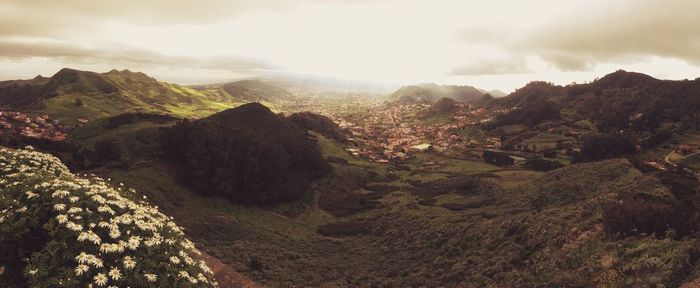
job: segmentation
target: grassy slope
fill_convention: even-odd
[[[622,189],[636,190],[665,195],[670,193],[654,180],[643,175],[622,159],[570,166],[546,173],[517,170],[503,170],[483,163],[442,158],[431,154],[419,154],[409,164],[409,171],[355,159],[346,153],[341,146],[319,135],[315,135],[325,155],[346,159],[348,164],[334,164],[336,174],[313,185],[313,197],[272,209],[263,209],[232,204],[222,199],[201,197],[174,182],[176,176],[168,166],[156,161],[140,161],[127,170],[103,170],[97,171],[140,191],[183,226],[199,247],[239,271],[268,286],[399,286],[424,285],[429,287],[462,285],[499,287],[510,284],[521,287],[621,285],[642,287],[648,283],[676,285],[695,267],[687,261],[696,242],[691,239],[672,240],[641,236],[619,239],[607,237],[602,230],[600,203]],[[424,192],[414,183],[426,183],[465,174],[476,175],[491,172],[483,176],[478,193],[437,192],[432,203],[418,204]],[[77,130],[72,139],[90,146],[97,138],[138,139],[152,134],[157,125],[146,123],[129,124],[105,133],[96,122]],[[377,196],[377,205],[345,216],[334,216],[333,210],[325,211],[318,206],[318,196],[334,194]],[[329,223],[359,223],[370,230],[353,236],[322,236],[315,231]],[[125,146],[128,154],[153,159],[152,146],[136,141]],[[348,185],[354,179],[367,179],[371,184],[388,186],[390,190],[380,193]],[[250,269],[251,258],[262,264],[262,269]],[[427,168],[424,162],[436,162]],[[457,209],[442,208],[451,205]]]
[[[34,112],[45,113],[71,126],[77,124],[77,118],[83,118],[93,120],[128,112],[143,112],[165,114],[170,114],[180,117],[203,117],[242,104],[242,101],[220,89],[198,90],[174,84],[158,81],[144,74],[125,71],[116,71],[100,74],[90,74],[78,71],[77,75],[80,82],[71,86],[59,86],[56,90],[59,95],[47,99],[36,109],[30,110]],[[118,92],[108,93],[95,92],[97,88],[92,87],[96,80],[91,81],[83,79],[86,74],[116,88]],[[75,105],[77,99],[82,99],[84,106]],[[74,87],[79,85],[79,89]]]

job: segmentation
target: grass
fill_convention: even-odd
[[[412,158],[406,163],[417,171],[428,170],[432,173],[457,174],[466,174],[487,172],[499,169],[501,168],[482,162],[458,159],[443,157],[433,153],[417,153],[411,154]],[[429,165],[430,161],[435,164]]]
[[[140,191],[183,226],[200,248],[264,285],[273,286],[303,285],[312,287],[325,286],[457,286],[463,284],[498,287],[509,283],[518,286],[594,286],[600,281],[613,281],[603,277],[609,271],[598,263],[608,254],[626,264],[621,268],[635,277],[628,280],[676,284],[680,276],[677,271],[688,267],[682,260],[688,253],[691,240],[671,240],[657,241],[648,237],[629,238],[622,242],[604,237],[598,227],[601,215],[596,205],[601,197],[630,185],[652,186],[623,159],[571,166],[548,173],[515,170],[495,170],[490,167],[464,163],[472,173],[492,171],[495,177],[482,179],[485,190],[473,195],[435,191],[434,203],[423,206],[409,185],[378,198],[379,206],[346,216],[333,216],[312,203],[294,217],[282,216],[272,210],[232,204],[222,199],[198,196],[173,181],[173,176],[167,166],[147,164],[127,170],[110,171],[108,176]],[[320,195],[339,189],[331,184],[340,181],[352,170],[367,172],[364,167],[382,172],[381,166],[359,163],[336,164],[337,173],[326,184],[314,186]],[[414,174],[409,171],[396,171],[401,181],[421,179],[437,181],[452,176],[443,172]],[[343,158],[342,146],[320,139],[325,154]],[[529,200],[547,192],[547,202],[539,212],[531,208]],[[373,181],[389,185],[395,183],[378,174]],[[371,193],[360,190],[337,193]],[[256,258],[254,269],[249,265]],[[623,250],[618,243],[626,243]],[[428,154],[425,159],[436,159]]]
[[[697,172],[700,171],[700,153],[696,153],[688,156],[678,163],[682,166]]]
[[[107,139],[114,139],[121,142],[128,142],[136,140],[138,134],[143,132],[145,130],[156,129],[162,127],[169,127],[175,124],[177,121],[170,121],[166,123],[156,123],[148,121],[139,121],[134,123],[122,125],[112,129],[108,129],[104,128],[107,119],[100,119],[73,130],[68,138],[69,141],[80,143],[83,147],[91,147],[96,142]]]
[[[573,138],[561,135],[549,133],[541,133],[534,136],[523,141],[522,144],[528,144],[531,149],[538,152],[550,149],[553,149],[557,148],[557,141],[573,141]]]
[[[261,208],[233,204],[221,198],[203,197],[176,183],[172,169],[155,158],[137,163],[126,169],[94,171],[134,188],[174,218],[201,249],[262,284],[273,287],[290,286],[326,287],[453,287],[467,284],[482,287],[589,287],[611,282],[633,286],[650,283],[676,287],[693,264],[689,259],[695,239],[658,239],[644,234],[620,240],[606,234],[602,229],[601,203],[618,193],[633,191],[664,195],[670,192],[649,177],[642,174],[623,159],[572,165],[546,173],[502,168],[479,162],[449,158],[431,153],[416,153],[406,164],[408,171],[392,165],[372,163],[352,157],[344,150],[345,146],[314,133],[324,155],[344,159],[348,163],[334,162],[335,174],[314,183],[309,199],[275,207]],[[115,138],[126,143],[132,154],[149,156],[153,147],[135,139],[152,137],[159,126],[152,123],[133,123],[106,131],[98,120],[74,131],[71,140],[90,145],[100,138]],[[463,187],[450,181],[466,176],[489,175],[478,179],[479,188],[476,192],[453,189]],[[606,278],[615,269],[625,272],[626,279]],[[613,265],[608,267],[600,263],[611,256]],[[385,191],[369,191],[376,186],[386,187]],[[433,203],[421,202],[425,197],[431,198]],[[335,213],[335,209],[345,209],[347,213]]]
[[[93,120],[128,112],[156,112],[156,110],[148,107],[141,106],[117,95],[108,95],[88,96],[72,93],[50,98],[43,102],[43,108],[38,110],[39,113],[45,113],[67,125],[72,126],[78,124],[77,118]],[[82,99],[84,106],[79,106],[75,104],[78,98]]]

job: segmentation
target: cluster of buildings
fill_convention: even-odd
[[[51,120],[48,115],[31,116],[20,112],[10,111],[0,111],[0,132],[11,133],[17,134],[28,137],[47,139],[55,141],[65,141],[67,134],[62,123],[58,120]]]
[[[488,117],[484,108],[473,108],[466,104],[458,103],[455,114],[450,116],[450,121],[436,121],[424,118],[430,108],[429,104],[399,105],[387,105],[372,109],[366,113],[347,115],[333,119],[342,128],[346,129],[352,137],[347,140],[356,144],[354,148],[347,149],[349,153],[357,157],[363,157],[380,163],[401,162],[409,158],[412,153],[428,151],[444,152],[450,149],[481,148],[495,147],[495,143],[488,141],[477,141],[464,137],[462,131],[468,127],[482,122]]]

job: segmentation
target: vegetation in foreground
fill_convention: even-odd
[[[199,257],[199,253],[192,242],[185,238],[182,230],[171,219],[143,201],[136,202],[133,198],[134,192],[120,187],[114,188],[99,178],[81,178],[73,174],[55,157],[30,150],[8,150],[3,148],[0,152],[0,211],[0,256],[3,260],[0,269],[0,283],[4,287],[127,287],[217,287],[209,268]]]

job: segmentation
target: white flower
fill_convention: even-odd
[[[51,196],[55,198],[62,198],[69,195],[69,192],[64,190],[58,190],[53,193],[52,194]]]
[[[96,245],[100,244],[101,242],[101,238],[96,234],[92,231],[88,231],[86,232],[81,232],[78,237],[77,240],[80,242],[87,240],[91,242]]]
[[[78,232],[83,230],[83,229],[82,225],[74,223],[69,221],[68,223],[67,221],[66,228],[67,228],[74,231]]]
[[[99,273],[92,279],[94,279],[94,283],[98,285],[99,286],[103,286],[107,284],[108,278],[103,273]]]
[[[125,256],[123,262],[125,268],[128,269],[132,269],[135,267],[136,263],[133,259],[133,258],[129,256]]]
[[[119,238],[121,235],[120,231],[117,229],[111,229],[109,235],[110,233],[110,237],[114,239]]]
[[[103,253],[113,253],[120,252],[120,253],[124,251],[124,246],[117,244],[106,243],[100,245],[100,251]]]
[[[75,259],[78,263],[82,264],[89,263],[91,258],[95,256],[93,256],[84,252],[82,252],[77,256],[76,255]]]
[[[78,207],[70,207],[72,208],[68,209],[67,213],[70,214],[75,214],[80,213],[84,210],[82,208]]]
[[[98,258],[93,256],[90,260],[89,263],[96,267],[96,268],[100,268],[104,267],[103,261],[102,260]]]
[[[198,273],[198,274],[196,278],[200,281],[206,283],[208,283],[208,280],[202,273]]]
[[[68,221],[68,217],[66,215],[60,214],[61,215],[57,215],[56,218],[59,224],[63,224],[67,222]]]
[[[89,287],[117,287],[119,281],[132,282],[130,277],[142,277],[149,282],[158,282],[161,275],[146,272],[141,269],[155,269],[142,260],[148,250],[143,247],[158,247],[159,253],[166,255],[166,264],[188,268],[162,276],[168,278],[172,277],[184,279],[193,286],[198,283],[210,283],[215,286],[215,281],[206,278],[211,271],[203,262],[192,259],[197,252],[192,242],[186,239],[182,228],[175,224],[174,219],[161,213],[156,206],[151,206],[144,201],[131,201],[124,193],[135,193],[133,189],[115,188],[105,181],[93,175],[80,178],[71,172],[55,157],[37,152],[18,150],[12,151],[0,149],[0,189],[15,189],[18,193],[0,193],[0,200],[8,205],[0,213],[0,223],[18,216],[18,211],[28,213],[28,208],[43,213],[54,213],[59,233],[69,235],[71,248],[84,247],[85,251],[75,256],[76,263],[67,267],[73,267],[72,275],[57,275],[56,286],[63,286],[79,277],[91,282],[83,284]],[[39,277],[40,267],[30,266],[25,270],[28,276]],[[7,273],[6,267],[0,265],[0,274]],[[47,180],[36,182],[39,176]],[[120,254],[128,249],[130,255]],[[85,252],[98,250],[94,255]],[[30,202],[42,202],[36,205]],[[30,217],[34,215],[20,215]]]
[[[148,282],[155,282],[157,279],[157,275],[155,274],[144,274],[144,275]]]
[[[114,280],[119,280],[122,276],[119,269],[115,267],[111,267],[113,268],[108,273],[110,277]]]
[[[132,250],[136,250],[139,246],[140,245],[141,237],[137,236],[131,236],[128,241],[128,248]]]
[[[83,264],[79,264],[75,269],[75,272],[76,276],[81,276],[81,275],[89,270],[89,266]]]

